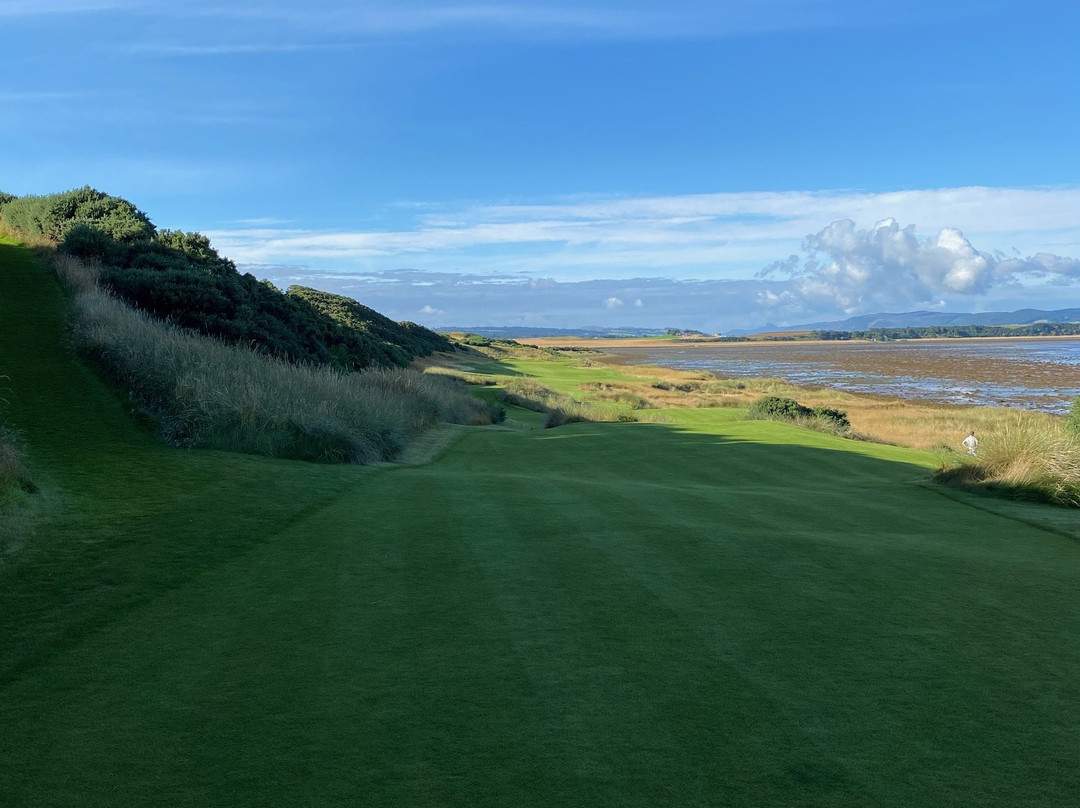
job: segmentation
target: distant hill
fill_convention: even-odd
[[[1080,307],[1050,311],[1027,309],[1005,312],[961,313],[921,311],[898,313],[880,313],[861,315],[844,320],[785,326],[770,326],[758,330],[737,332],[746,334],[766,331],[809,331],[814,330],[859,331],[880,328],[922,327],[933,326],[964,326],[977,325],[990,326],[1013,325],[1031,325],[1039,322],[1062,323],[1080,322]]]
[[[535,337],[568,337],[572,336],[606,338],[663,336],[671,329],[656,329],[627,327],[623,328],[610,328],[588,327],[576,329],[520,326],[490,327],[476,326],[474,327],[452,327],[438,328],[441,333],[467,333],[499,339],[515,339]]]

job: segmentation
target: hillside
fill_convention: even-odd
[[[48,515],[0,557],[0,804],[44,807],[178,805],[572,806],[619,805],[984,806],[1069,805],[1080,787],[1074,760],[1080,737],[1080,621],[1075,606],[1080,560],[1076,538],[1034,526],[1025,509],[974,501],[925,484],[934,458],[913,450],[849,441],[772,422],[748,422],[736,408],[667,410],[668,423],[577,424],[552,430],[528,429],[532,414],[511,413],[512,428],[449,431],[441,453],[416,466],[327,466],[162,446],[128,416],[128,407],[63,344],[64,296],[25,250],[0,245],[0,315],[8,420],[23,432]],[[571,391],[595,370],[576,361],[470,360],[476,373],[538,373],[544,383]]]
[[[231,260],[221,257],[202,234],[157,229],[146,215],[129,202],[89,187],[58,194],[12,198],[0,204],[0,221],[24,236],[56,244],[60,252],[101,267],[101,282],[128,303],[156,317],[234,344],[258,348],[270,355],[296,362],[332,365],[354,371],[370,367],[406,367],[414,358],[453,348],[450,342],[434,332],[412,323],[396,323],[350,299],[297,287],[285,293],[249,274],[240,274]]]

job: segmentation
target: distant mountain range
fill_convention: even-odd
[[[879,313],[855,316],[845,320],[785,326],[768,326],[752,331],[730,332],[745,334],[769,331],[796,331],[819,330],[858,331],[876,328],[891,328],[937,326],[1002,325],[1031,325],[1039,322],[1068,323],[1080,322],[1080,307],[1050,311],[1023,309],[1011,312],[964,313],[921,311],[898,313]]]

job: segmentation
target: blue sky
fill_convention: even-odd
[[[1080,305],[1080,93],[1076,52],[1080,10],[1066,2],[926,2],[871,4],[847,0],[486,2],[376,2],[249,0],[0,0],[0,189],[22,196],[91,185],[133,200],[161,227],[203,231],[242,268],[283,286],[300,283],[352,295],[392,316],[432,325],[677,326],[715,330],[820,320],[873,311],[935,308],[972,311]]]

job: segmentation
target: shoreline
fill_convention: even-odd
[[[778,339],[751,339],[744,341],[713,341],[709,339],[679,339],[636,337],[522,337],[511,340],[520,344],[555,349],[562,347],[573,348],[592,348],[602,352],[607,349],[628,348],[656,348],[661,349],[695,347],[801,346],[806,345],[872,345],[942,343],[1045,342],[1080,340],[1080,335],[1023,335],[1017,336],[959,337],[941,337],[909,338],[886,341],[858,339],[842,340]]]

